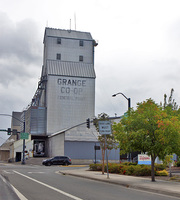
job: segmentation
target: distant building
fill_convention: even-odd
[[[93,125],[91,123],[91,129],[86,128],[86,119],[88,118],[93,119],[95,115],[95,79],[96,77],[94,67],[94,49],[97,44],[89,32],[83,32],[71,30],[64,30],[60,29],[46,28],[43,41],[44,45],[43,62],[41,77],[36,91],[31,103],[23,113],[22,112],[21,118],[25,122],[25,131],[31,135],[31,140],[33,141],[33,156],[46,156],[50,157],[60,155],[67,155],[76,160],[93,160],[96,152],[96,159],[101,159],[101,151],[94,152],[96,151],[94,146],[99,145],[98,138],[98,133]],[[119,151],[114,151],[111,155],[112,159],[117,161],[119,158]],[[32,151],[31,146],[30,149],[25,148],[27,152]]]

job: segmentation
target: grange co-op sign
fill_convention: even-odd
[[[138,164],[152,165],[151,164],[151,157],[145,154],[138,154]]]

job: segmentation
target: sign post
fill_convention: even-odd
[[[99,126],[99,132],[100,134],[105,136],[105,145],[106,155],[107,169],[107,178],[109,179],[108,162],[108,157],[107,150],[106,145],[107,147],[107,142],[106,135],[110,135],[112,133],[111,128],[111,122],[109,121],[100,121],[98,122]]]

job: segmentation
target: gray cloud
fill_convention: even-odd
[[[42,35],[40,35],[37,25],[34,21],[29,19],[25,19],[16,23],[9,19],[6,13],[0,12],[0,30],[1,28],[0,37],[0,93],[1,97],[0,104],[0,113],[11,114],[13,110],[17,111],[21,111],[27,106],[35,92],[37,84],[38,78],[40,75],[42,63]],[[0,127],[5,128],[10,127],[10,118],[0,116]],[[5,135],[1,135],[1,137],[5,137]]]

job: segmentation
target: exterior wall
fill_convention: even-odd
[[[46,109],[43,107],[32,107],[31,110],[31,128],[30,133],[33,135],[37,135],[42,136],[40,135],[45,135],[46,127]]]
[[[22,112],[14,112],[13,110],[12,115],[11,124],[11,128],[12,130],[15,129],[19,132],[21,131],[21,121],[20,123]]]
[[[82,55],[83,57],[83,62],[88,63],[93,63],[93,53],[94,43],[92,40],[88,41],[89,40],[83,40],[83,46],[80,46],[79,43],[80,39],[73,39],[65,38],[61,38],[61,44],[57,44],[57,38],[59,37],[46,37],[46,43],[45,48],[46,46],[45,53],[46,59],[55,60],[56,60],[56,56],[58,53],[61,54],[61,59],[62,61],[75,62],[79,62],[79,56]]]
[[[10,151],[8,150],[0,150],[0,161],[8,161],[8,160],[10,157]]]
[[[91,142],[81,142],[75,141],[73,142],[65,141],[65,155],[68,156],[73,159],[82,159],[91,160],[95,160],[95,152],[94,147],[96,143],[96,146],[100,146],[99,143]],[[114,149],[110,151],[108,157],[109,160],[114,160],[118,161],[119,159],[119,149],[117,150]],[[101,150],[96,150],[96,160],[102,160],[102,154]]]
[[[50,137],[48,143],[49,145],[48,150],[49,148],[49,152],[48,156],[50,157],[59,156],[63,156],[64,154],[64,133],[60,134],[59,134],[55,136]]]
[[[45,99],[44,101],[46,103],[47,113],[47,121],[46,134],[50,135],[84,122],[89,118],[94,117],[95,111],[95,83],[94,60],[94,41],[92,38],[90,33],[58,29],[46,28],[45,32],[44,41],[43,69],[42,73],[43,77],[47,75],[46,89],[42,93],[41,99]],[[80,62],[80,56],[83,56],[83,60]],[[60,58],[57,59],[57,54],[60,54]],[[80,46],[80,40],[84,44]],[[43,102],[43,100],[39,101]]]
[[[12,150],[14,160],[16,160],[16,154],[17,152],[21,152],[22,155],[23,145],[23,140],[19,140],[15,142],[14,141],[13,150],[11,147],[11,152]],[[32,141],[30,137],[28,140],[25,140],[25,143],[26,149],[24,150],[28,152],[25,154],[25,156],[26,158],[31,157],[33,157],[33,139]],[[23,157],[21,154],[21,158]]]
[[[26,115],[26,121],[25,123],[26,131],[32,135],[36,135],[41,136],[45,135],[46,131],[46,108],[44,107],[38,107],[30,106],[26,112],[25,117]]]
[[[48,76],[47,93],[47,133],[48,135],[84,122],[85,122],[88,117],[94,117],[95,103],[95,79],[89,78],[85,78],[58,76]],[[77,84],[73,83],[76,81]]]

